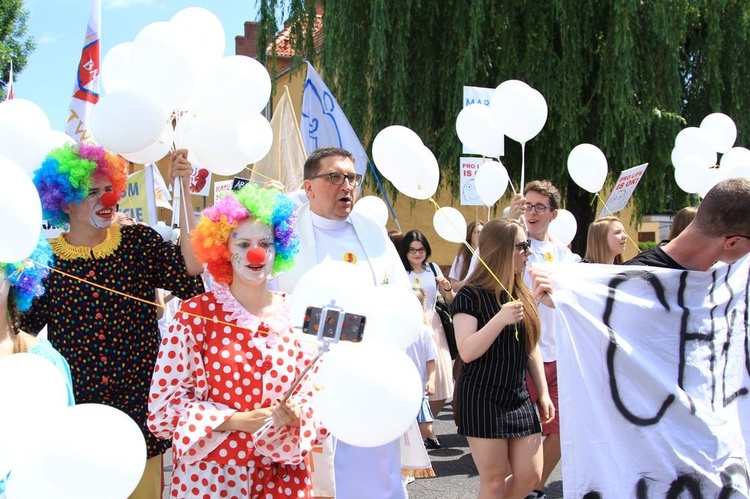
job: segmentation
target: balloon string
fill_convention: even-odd
[[[597,191],[593,200],[592,201],[592,205],[595,200],[600,200],[603,205],[605,210],[609,216],[617,217],[609,208],[606,203]],[[630,236],[626,230],[625,233],[627,240],[631,242],[640,255],[641,251],[636,242]]]
[[[471,253],[485,268],[508,296],[512,298],[512,301],[519,301],[515,299],[491,269],[481,257],[467,241],[463,239],[462,243],[468,248]],[[442,209],[435,200],[431,196],[428,200],[434,204],[436,211]],[[458,229],[448,217],[444,217],[456,232],[458,232],[457,228]]]
[[[280,182],[280,180],[271,177],[263,174],[263,173],[255,171],[254,168],[250,168],[246,166],[244,169],[249,171],[252,174],[258,175],[258,176],[263,178],[269,181],[276,181]]]
[[[126,298],[167,310],[166,305],[144,299],[95,283],[41,263],[29,258],[23,261],[26,263],[32,263],[68,278],[72,279],[84,284],[101,289]],[[209,317],[182,310],[177,314],[183,314],[187,316],[202,319],[208,322],[219,324],[253,332],[263,335],[269,335],[269,332],[259,330],[255,331],[248,327],[223,321],[213,317]],[[296,335],[295,339],[305,342],[317,343],[316,339],[309,339]]]

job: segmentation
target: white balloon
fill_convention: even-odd
[[[270,96],[271,88],[271,80],[266,68],[256,60],[250,57],[238,55],[221,58],[214,67],[210,68],[195,93],[194,108],[199,117],[234,123],[246,121],[248,116],[252,116],[261,112],[267,104]]]
[[[168,116],[167,112],[148,96],[139,92],[129,91],[124,91],[102,96],[93,109],[90,118],[90,130],[96,141],[108,150],[118,153],[132,153],[144,150],[158,139],[164,128]]]
[[[48,146],[48,151],[61,147],[66,144],[74,145],[77,142],[65,132],[57,130],[52,130],[50,133],[47,148]]]
[[[126,42],[115,45],[107,51],[102,61],[100,76],[103,87],[109,94],[127,90],[129,91],[136,90],[136,83],[134,80],[134,73],[132,61],[132,42]]]
[[[147,453],[145,440],[138,425],[123,412],[113,407],[97,404],[81,404],[65,408],[41,427],[35,427],[33,432],[41,432],[40,438],[32,444],[27,454],[13,469],[7,482],[7,498],[12,499],[51,497],[59,499],[119,499],[130,495],[139,482],[145,467]]]
[[[466,222],[462,213],[456,209],[451,207],[443,207],[438,209],[433,217],[433,225],[439,236],[448,241],[456,243],[462,243],[466,237]]]
[[[142,164],[146,165],[157,161],[168,155],[173,145],[174,139],[174,131],[171,123],[167,123],[156,141],[141,151],[130,153],[121,153],[124,158],[133,163]]]
[[[155,22],[144,27],[135,37],[132,48],[132,64],[136,88],[153,99],[170,112],[184,109],[194,93],[197,79],[196,69],[192,62],[188,46],[191,34],[186,32],[179,26],[166,22]]]
[[[20,353],[0,358],[0,379],[7,380],[0,384],[0,398],[3,402],[4,412],[12,413],[17,418],[22,418],[29,414],[37,412],[43,412],[48,409],[62,409],[68,405],[68,393],[66,381],[62,374],[53,363],[41,356],[29,353]],[[22,384],[11,380],[23,380]]]
[[[478,169],[475,176],[475,185],[477,193],[482,201],[487,206],[493,206],[502,196],[506,189],[509,181],[508,173],[503,164],[497,161],[485,161]]]
[[[675,168],[680,168],[683,164],[682,160],[686,157],[693,157],[707,168],[717,163],[717,156],[713,144],[706,131],[696,127],[689,127],[680,131],[676,137],[675,142],[675,146],[670,157]]]
[[[736,166],[729,171],[725,173],[725,178],[743,178],[750,179],[750,164],[742,164]]]
[[[372,144],[373,161],[380,173],[390,180],[394,177],[398,176],[398,171],[404,167],[404,159],[403,155],[404,151],[415,151],[424,146],[419,136],[409,128],[399,125],[392,125],[381,130],[376,136]]]
[[[3,409],[0,413],[0,425],[4,428],[13,428],[20,421],[33,425],[45,425],[54,419],[56,412],[66,407],[68,403],[68,394],[66,381],[59,370],[48,360],[41,356],[29,353],[20,353],[0,358],[0,375],[4,381],[0,386],[0,396],[3,401]],[[22,460],[34,438],[26,432],[8,431],[3,436],[3,442],[0,446],[0,477],[5,477],[10,470]],[[23,383],[17,381],[23,379]]]
[[[256,163],[265,157],[270,150],[273,143],[273,131],[270,124],[266,118],[260,114],[256,114],[250,120],[237,124],[239,147],[245,156],[248,163]]]
[[[737,168],[750,166],[750,150],[743,147],[733,147],[724,154],[722,156],[720,163],[720,168],[726,172],[724,173],[730,177],[734,176],[733,171]]]
[[[584,143],[577,146],[570,152],[567,163],[569,173],[573,181],[582,188],[592,193],[596,193],[601,190],[606,179],[608,169],[607,160],[604,154],[599,148],[594,145]]]
[[[489,107],[483,104],[472,104],[463,108],[456,119],[456,130],[459,138],[463,144],[465,146],[474,152],[490,157],[497,157],[503,152],[503,146],[504,136]]]
[[[383,445],[399,438],[409,427],[419,411],[423,393],[422,381],[416,367],[406,354],[394,346],[384,342],[372,341],[368,343],[354,344],[348,343],[340,344],[326,354],[315,378],[315,387],[320,387],[313,395],[316,414],[331,433],[339,439],[351,445],[366,447]]]
[[[172,241],[173,235],[173,229],[169,226],[167,226],[164,221],[159,221],[151,227],[158,232],[162,237],[166,241]]]
[[[424,312],[421,304],[411,288],[400,286],[379,286],[370,289],[364,300],[364,314],[366,318],[365,332],[363,336],[363,343],[368,343],[374,341],[385,341],[405,351],[416,340],[422,329],[426,326],[424,322]],[[388,314],[382,311],[389,310]]]
[[[221,22],[211,11],[200,7],[189,7],[178,12],[170,19],[169,23],[177,26],[191,35],[186,40],[188,52],[190,53],[193,64],[200,68],[208,67],[223,57],[225,49],[225,32]]]
[[[682,159],[680,167],[675,169],[674,174],[677,185],[685,192],[689,194],[699,193],[704,181],[705,173],[708,169],[700,158],[694,157],[687,157]]]
[[[0,102],[0,155],[4,156],[21,166],[26,172],[30,173],[40,166],[49,150],[49,137],[51,130],[49,119],[43,110],[34,102],[23,99],[16,98]]]
[[[188,150],[192,149],[198,162],[213,173],[226,176],[235,175],[244,169],[250,162],[248,147],[243,143],[239,125],[234,123],[195,118],[188,133]]]
[[[40,198],[34,183],[27,173],[19,165],[7,158],[0,156],[0,213],[6,214],[0,218],[0,262],[9,263],[19,262],[30,256],[33,252],[39,240],[42,220],[42,210]]]
[[[704,118],[700,125],[700,129],[705,131],[713,145],[716,152],[725,153],[731,149],[734,144],[737,137],[737,128],[732,118],[722,113],[712,113]]]
[[[505,135],[518,142],[525,143],[537,135],[542,129],[546,121],[548,113],[547,103],[542,94],[525,83],[518,80],[507,80],[499,85],[493,93],[490,103],[490,109],[496,122]]]
[[[311,268],[301,276],[295,287],[290,299],[291,318],[293,327],[301,328],[303,324],[306,313],[308,307],[336,306],[341,308],[347,313],[364,315],[366,295],[368,290],[374,287],[373,279],[368,266],[355,265],[342,261],[325,261]],[[391,244],[389,240],[383,243]]]
[[[389,216],[388,208],[383,200],[376,196],[366,196],[359,199],[355,204],[352,211],[362,215],[368,217],[377,223],[381,227],[385,227],[387,223]]]
[[[552,220],[549,226],[549,235],[557,242],[565,246],[571,243],[575,236],[577,231],[577,222],[573,214],[567,210],[563,209],[558,209],[556,218]]]
[[[702,198],[704,198],[710,189],[714,187],[717,183],[726,178],[723,172],[718,168],[708,168],[701,172],[702,176],[702,180],[700,186],[697,191],[697,194]]]
[[[404,161],[403,166],[390,180],[400,192],[410,197],[421,200],[428,199],[434,195],[437,189],[439,182],[439,169],[437,161],[431,150],[425,146],[416,146],[413,148],[403,152],[403,157]]]

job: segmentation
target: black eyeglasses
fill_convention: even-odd
[[[741,237],[750,240],[750,236],[746,235],[738,234],[733,235],[725,236],[726,239],[729,239],[735,237]]]
[[[319,178],[323,178],[327,177],[330,183],[334,185],[343,185],[345,178],[351,186],[357,186],[361,183],[362,179],[362,174],[345,174],[337,172],[331,172],[333,173],[320,174],[310,177],[310,180]]]
[[[410,254],[415,254],[417,253],[422,254],[426,253],[426,248],[408,248],[407,253]]]
[[[535,205],[530,203],[526,203],[524,206],[524,210],[527,212],[534,211],[537,213],[542,213],[546,210],[550,210],[551,211],[555,209],[554,207],[537,204]]]
[[[527,240],[526,242],[520,243],[515,244],[515,248],[521,252],[525,253],[525,252],[529,251],[531,247],[531,243]]]

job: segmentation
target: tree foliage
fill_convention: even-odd
[[[35,48],[34,40],[28,33],[27,27],[28,11],[24,9],[22,0],[0,0],[0,79],[4,83],[8,81],[11,60],[13,64],[14,73],[19,74],[26,66],[28,56]],[[5,89],[3,88],[1,97],[5,98]]]
[[[369,151],[376,132],[393,123],[411,127],[434,152],[442,169],[442,181],[458,196],[459,180],[457,172],[461,146],[455,131],[455,120],[462,106],[463,85],[494,87],[508,79],[521,79],[540,91],[547,100],[550,115],[542,132],[526,145],[526,179],[548,178],[561,189],[567,208],[575,214],[581,228],[594,217],[591,194],[580,189],[568,177],[566,163],[569,150],[585,141],[599,146],[607,157],[612,181],[625,169],[648,161],[649,167],[635,194],[637,213],[673,212],[695,200],[681,191],[674,181],[670,155],[677,132],[686,126],[698,126],[707,113],[724,112],[738,123],[738,145],[749,145],[750,88],[745,62],[750,54],[750,3],[743,0],[550,0],[543,3],[525,0],[368,0],[324,0],[324,46],[317,62],[329,86]],[[313,22],[313,0],[261,0],[261,12],[284,12],[295,30],[299,55],[314,60],[316,56],[304,37]],[[504,161],[516,183],[520,181],[520,146],[507,138]],[[264,17],[268,34],[275,31],[276,17]],[[579,230],[575,249],[585,243],[585,230]]]

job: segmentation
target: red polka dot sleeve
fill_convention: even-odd
[[[150,431],[160,439],[173,439],[173,455],[176,462],[190,463],[202,459],[226,438],[227,432],[213,432],[215,428],[228,419],[237,410],[224,403],[211,400],[208,393],[207,375],[202,354],[202,341],[205,337],[206,320],[179,313],[161,344],[150,390],[148,423]],[[204,316],[205,307],[211,300],[209,292],[183,303],[181,310]]]
[[[315,417],[312,400],[314,374],[317,369],[317,365],[308,371],[300,385],[296,388],[291,400],[299,406],[301,415],[299,427],[284,426],[278,427],[272,424],[257,437],[255,441],[257,451],[279,463],[286,464],[299,464],[310,451],[314,445],[318,443],[327,435],[327,431]],[[283,336],[276,346],[279,356],[285,359],[286,366],[281,371],[286,371],[291,380],[283,386],[283,393],[277,398],[282,398],[285,393],[302,371],[312,359],[291,336]]]

